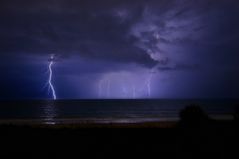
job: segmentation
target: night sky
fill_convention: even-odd
[[[54,54],[53,75],[52,80],[58,99],[80,99],[89,98],[93,99],[114,98],[239,98],[239,0],[139,0],[135,1],[127,0],[100,0],[95,1],[85,0],[0,0],[0,99],[51,99],[52,95],[48,85],[49,72],[48,67],[50,56]]]

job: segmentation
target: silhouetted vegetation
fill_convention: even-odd
[[[187,106],[181,111],[179,115],[180,117],[179,126],[182,127],[186,127],[190,128],[197,127],[204,127],[209,126],[209,125],[211,122],[210,118],[208,116],[200,107],[201,106],[195,105],[190,105],[188,106]]]
[[[234,111],[234,118],[236,126],[239,126],[239,105],[236,105]]]

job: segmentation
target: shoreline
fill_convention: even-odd
[[[32,119],[34,120],[22,119],[9,119],[7,120],[0,120],[0,126],[12,126],[21,127],[42,128],[171,128],[175,126],[178,122],[178,120],[167,120],[143,121],[137,122],[121,121],[111,121],[101,120],[103,121],[95,120],[88,120],[70,119],[66,119],[48,120]]]
[[[5,124],[12,124],[16,125],[21,124],[26,124],[33,125],[31,124],[42,125],[46,125],[49,123],[55,123],[55,125],[70,124],[135,124],[148,123],[173,122],[177,122],[181,119],[178,117],[120,117],[100,118],[73,118],[61,118],[48,117],[44,118],[19,118],[7,119],[9,118],[4,119],[0,119],[0,125]],[[223,115],[209,115],[209,118],[213,120],[220,121],[230,121],[234,120],[234,118],[233,114],[225,114]]]
[[[77,120],[73,121],[72,119],[61,119],[61,122],[52,121],[50,120],[46,121],[40,120],[21,120],[17,119],[19,120],[0,120],[0,127],[14,127],[19,128],[23,127],[30,128],[36,128],[63,129],[68,129],[89,128],[173,128],[177,127],[177,126],[180,121],[178,120],[169,120],[153,121],[133,122],[101,122],[93,121],[81,120]],[[228,124],[234,122],[234,120],[225,120],[221,119],[219,120],[213,120],[214,122],[219,124],[220,125]]]

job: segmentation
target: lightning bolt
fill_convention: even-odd
[[[149,76],[146,82],[147,90],[147,95],[149,99],[151,96],[151,82],[153,77],[153,73],[154,75],[156,68],[157,70],[157,66],[156,66],[152,68],[150,72]]]
[[[50,62],[48,67],[49,71],[49,76],[48,83],[50,87],[52,94],[54,100],[56,100],[56,95],[54,87],[52,83],[52,73],[53,75],[52,67],[53,63],[54,65],[53,59],[54,61],[54,55],[51,55]]]
[[[127,90],[124,84],[122,87],[123,96],[126,97],[127,97]]]
[[[102,88],[103,80],[100,80],[98,86],[98,97],[100,98],[102,95]]]
[[[104,79],[99,80],[98,85],[98,98],[104,97],[105,98],[109,98],[111,94],[110,92],[111,90],[110,86],[111,88],[111,81],[109,77],[106,78],[102,78]]]
[[[152,78],[152,74],[151,71],[148,79],[147,82],[147,96],[150,97],[151,97],[151,82]]]
[[[109,99],[110,95],[110,88],[111,82],[109,78],[107,81],[107,96]]]
[[[134,83],[132,86],[133,95],[132,93],[134,99],[136,96],[136,89]]]

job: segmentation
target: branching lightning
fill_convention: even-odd
[[[156,68],[157,70],[157,66],[156,66],[152,68],[149,75],[148,79],[146,81],[147,91],[147,95],[149,99],[151,96],[151,84],[153,76],[153,73],[154,75]]]
[[[132,86],[132,94],[133,100],[136,96],[136,89],[134,83]]]
[[[102,94],[102,88],[103,80],[100,80],[98,84],[98,97],[101,98]]]
[[[147,84],[147,96],[150,97],[151,95],[151,83],[152,75],[151,72],[147,81],[146,80]]]
[[[131,98],[133,99],[141,97],[151,98],[153,95],[153,90],[152,86],[154,85],[154,79],[157,72],[158,66],[149,69],[141,77],[142,78],[138,78],[137,74],[129,72],[120,72],[108,74],[106,74],[101,78],[99,79],[95,89],[96,89],[96,93],[98,93],[98,98]]]
[[[52,66],[54,63],[53,59],[54,61],[54,55],[51,55],[51,57],[49,61],[50,61],[48,68],[49,70],[49,76],[48,83],[52,92],[53,99],[56,100],[56,95],[54,87],[52,83],[52,77],[53,71],[52,70]]]
[[[111,89],[111,82],[109,78],[105,78],[107,79],[101,79],[98,84],[98,98],[104,97],[105,98],[110,98],[111,92],[110,93]]]
[[[107,81],[107,96],[109,99],[110,95],[110,88],[111,82],[109,78]]]

